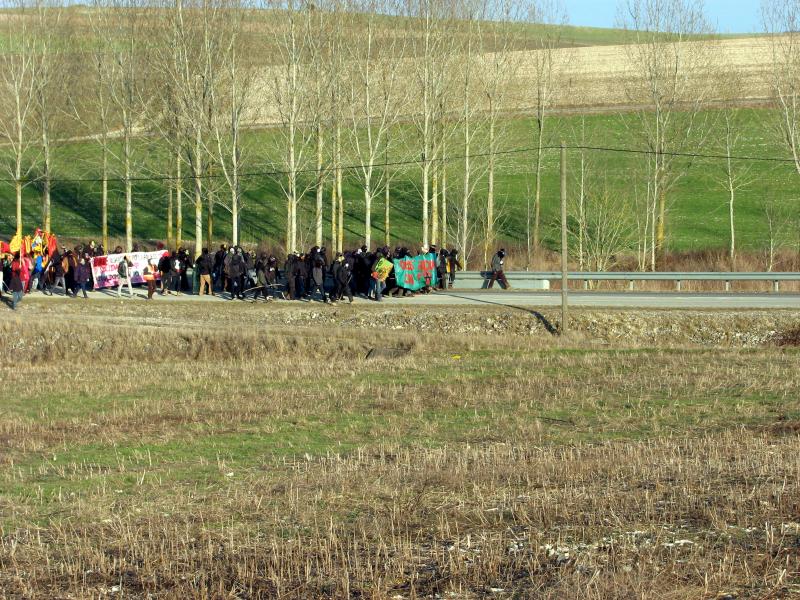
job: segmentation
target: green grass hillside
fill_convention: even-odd
[[[726,247],[728,240],[727,192],[721,184],[723,161],[715,159],[685,159],[679,166],[686,172],[669,193],[668,246],[674,251],[695,251]],[[800,212],[800,179],[791,165],[784,163],[747,161],[736,164],[747,173],[748,184],[738,192],[736,213],[737,237],[741,250],[762,250],[769,240],[771,214],[773,230],[781,234],[783,245],[798,244],[798,228],[790,225]],[[53,220],[55,233],[70,238],[97,238],[100,233],[100,182],[90,181],[98,176],[99,146],[86,142],[62,146],[56,151],[54,172],[59,179],[53,186]],[[244,203],[241,218],[242,239],[247,243],[282,240],[286,216],[280,178],[263,173],[280,169],[277,133],[268,130],[248,133],[246,144],[248,178],[243,183]],[[585,154],[588,166],[586,180],[590,199],[603,193],[620,204],[633,219],[640,214],[629,206],[646,192],[646,156],[606,151],[590,151]],[[508,244],[524,244],[526,237],[527,205],[533,185],[533,152],[521,151],[500,157],[496,182],[497,203],[501,214],[501,238]],[[644,148],[643,142],[636,137],[635,115],[598,115],[551,119],[549,146],[563,139],[568,143],[611,148]],[[413,164],[394,168],[392,188],[392,238],[414,244],[420,239],[420,168]],[[134,236],[143,239],[164,239],[169,181],[135,181]],[[774,116],[765,110],[747,110],[739,115],[743,135],[736,154],[751,157],[782,157],[787,154],[770,128]],[[558,150],[546,152],[543,174],[542,232],[546,243],[555,247],[558,212]],[[450,141],[448,171],[449,221],[455,227],[463,186],[462,142],[456,136]],[[352,171],[345,182],[347,236],[352,243],[363,237],[363,193]],[[142,178],[162,176],[167,162],[165,148],[154,141],[137,141],[137,175]],[[502,146],[506,150],[530,148],[534,143],[532,122],[525,118],[507,121]],[[7,182],[0,184],[0,238],[8,238],[15,229],[14,188]],[[110,234],[116,237],[124,236],[124,199],[121,184],[114,182],[110,194]],[[26,232],[40,223],[41,215],[40,193],[33,182],[25,188],[24,217]],[[309,189],[300,206],[301,234],[305,242],[311,239],[314,193]],[[406,160],[413,147],[410,130],[403,128],[393,134],[394,139],[406,138],[389,157],[389,162]],[[230,236],[230,216],[221,205],[215,211],[215,238],[224,239]],[[373,205],[373,240],[383,240],[383,196],[381,192]],[[471,210],[477,219],[485,205],[486,180],[483,176],[474,191]],[[184,196],[184,239],[192,240],[195,217],[188,194]],[[579,152],[571,149],[569,159],[571,201],[577,193]],[[326,188],[325,234],[329,234],[329,192]],[[707,141],[703,153],[714,154],[722,150]],[[222,179],[215,180],[220,199],[226,198]],[[472,152],[483,152],[486,145],[479,139]],[[304,182],[310,186],[314,174],[308,173]],[[480,167],[485,158],[475,158],[472,162]],[[358,159],[350,155],[348,164],[356,164]]]

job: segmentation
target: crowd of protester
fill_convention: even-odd
[[[205,247],[196,259],[184,248],[164,252],[160,260],[150,260],[141,274],[147,289],[147,298],[151,299],[156,295],[176,295],[196,293],[242,300],[246,299],[271,301],[277,298],[289,300],[317,300],[328,303],[341,301],[346,298],[352,303],[355,296],[381,301],[385,297],[410,296],[451,288],[463,266],[457,249],[438,249],[434,246],[422,248],[422,254],[434,255],[437,278],[426,280],[423,288],[413,292],[396,279],[394,270],[380,270],[376,266],[384,260],[404,259],[412,255],[408,248],[398,247],[391,251],[388,246],[372,251],[365,246],[330,257],[326,248],[315,246],[307,252],[294,252],[281,262],[275,255],[222,244],[213,254]],[[70,249],[65,247],[33,257],[7,254],[0,257],[0,299],[5,293],[10,295],[9,304],[13,310],[26,294],[37,292],[48,295],[60,293],[66,296],[88,298],[87,290],[93,290],[92,258],[105,255],[103,246],[91,243]],[[121,298],[124,287],[133,298],[132,263],[121,247],[117,247],[113,253],[123,255],[117,266],[117,295]],[[492,275],[489,288],[498,280],[508,289],[503,270],[505,251],[500,249],[492,260]],[[143,250],[136,246],[134,252]]]

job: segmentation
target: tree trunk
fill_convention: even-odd
[[[126,249],[128,253],[132,252],[133,244],[132,217],[132,190],[131,171],[130,148],[130,138],[126,127],[124,143],[124,166],[125,176],[124,180],[125,188],[125,200],[126,204],[125,213]]]
[[[43,189],[42,198],[43,202],[42,211],[42,222],[44,231],[49,233],[51,230],[51,168],[50,146],[47,132],[47,128],[45,125],[42,132],[43,166]]]
[[[729,175],[729,214],[730,236],[730,256],[731,270],[736,271],[736,251],[735,228],[735,186]]]
[[[371,249],[371,203],[372,199],[371,178],[367,177],[365,181],[364,189],[365,205],[365,229],[364,244]],[[371,167],[367,168],[371,171]]]
[[[335,177],[336,195],[338,202],[338,213],[337,217],[338,223],[338,229],[337,252],[343,252],[344,242],[344,201],[342,189],[341,147],[341,127],[337,122],[336,131],[335,168]]]
[[[384,228],[385,232],[384,239],[385,244],[388,248],[391,244],[390,223],[390,207],[391,203],[390,188],[390,181],[387,169],[385,176],[385,195],[384,218]]]
[[[534,205],[532,245],[534,253],[538,252],[540,241],[540,224],[541,202],[541,171],[542,155],[543,151],[542,146],[542,134],[543,128],[539,127],[539,137],[536,154],[535,179]],[[531,264],[527,266],[530,268]]]
[[[464,262],[464,268],[467,269],[469,258],[467,250],[469,226],[468,212],[469,210],[470,186],[470,168],[471,148],[470,130],[467,110],[465,107],[465,137],[464,160],[464,188],[462,202],[460,251],[461,250]]]
[[[173,237],[173,212],[174,208],[173,195],[173,190],[171,185],[168,191],[167,223],[166,236],[167,245],[168,249],[172,247]]]
[[[494,187],[495,157],[494,153],[495,127],[494,119],[492,119],[490,124],[489,137],[488,185],[487,196],[487,225],[484,252],[484,262],[485,268],[488,268],[489,262],[489,258],[492,254],[494,241]]]
[[[432,179],[431,204],[431,244],[434,245],[438,244],[439,214],[439,201],[438,188],[439,178],[438,173],[439,169],[439,165],[436,159],[433,160],[432,171],[431,175]]]
[[[201,178],[202,170],[202,159],[200,158],[202,149],[202,143],[200,131],[198,128],[195,133],[195,144],[193,162],[194,160],[193,171],[194,178],[195,230],[195,257],[200,256],[203,240],[202,201],[202,182]]]
[[[324,188],[323,165],[323,145],[322,126],[318,122],[317,127],[317,167],[316,198],[315,229],[315,238],[316,246],[321,247],[323,244],[323,200]]]
[[[183,181],[181,173],[181,163],[180,150],[178,150],[177,160],[175,164],[176,169],[175,184],[175,249],[180,248],[183,241]]]
[[[103,147],[102,170],[102,174],[101,209],[101,218],[102,240],[103,247],[105,252],[109,253],[108,240],[108,153],[105,142]]]
[[[337,224],[337,195],[335,181],[331,188],[331,250],[337,253],[338,249],[337,243],[338,241]]]
[[[440,191],[441,197],[441,246],[444,248],[447,244],[448,235],[447,210],[447,176],[445,151],[443,145],[442,156],[443,156],[441,170],[441,187]]]
[[[21,178],[18,176],[15,180],[16,209],[16,235],[21,237],[23,232],[22,211],[22,187]]]

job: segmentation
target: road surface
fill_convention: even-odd
[[[800,294],[704,293],[623,292],[570,292],[570,306],[588,308],[673,309],[791,309],[800,310]],[[560,292],[534,292],[512,291],[499,291],[457,291],[439,292],[407,298],[388,298],[384,300],[384,305],[421,306],[445,306],[450,305],[481,306],[560,307],[561,299]],[[157,295],[153,301],[158,303],[184,301],[217,303],[228,302],[227,296],[205,297],[186,295],[166,297]],[[91,292],[89,301],[119,301],[115,291]],[[51,296],[35,293],[30,298],[45,298],[50,301],[83,302],[82,298],[66,299],[61,295]],[[135,287],[135,298],[131,299],[124,293],[123,301],[145,301],[145,291]],[[355,303],[363,305],[377,305],[372,301],[356,298]]]

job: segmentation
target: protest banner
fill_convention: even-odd
[[[408,289],[412,291],[417,291],[425,287],[432,287],[437,285],[438,281],[438,277],[436,269],[436,256],[433,252],[428,254],[394,260],[396,278],[398,286]]]
[[[385,282],[393,268],[394,268],[392,263],[384,258],[382,258],[375,264],[374,270],[377,275],[377,280]]]
[[[118,266],[125,256],[128,256],[133,265],[130,269],[130,279],[132,283],[144,283],[143,271],[151,258],[157,264],[164,255],[169,253],[165,250],[152,252],[140,252],[125,254],[114,254],[92,258],[91,266],[95,289],[118,286]],[[155,277],[160,280],[160,273]]]

